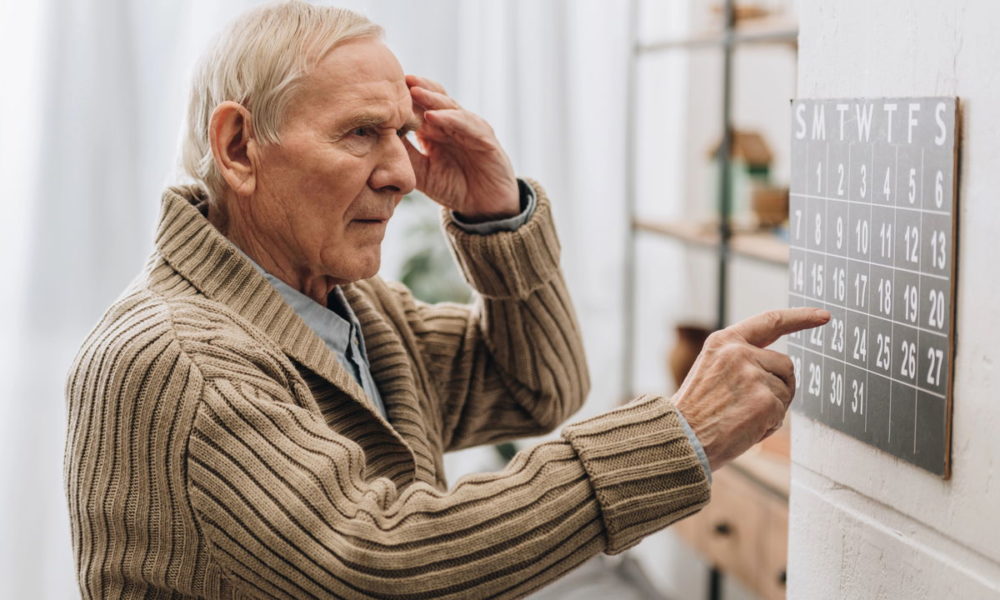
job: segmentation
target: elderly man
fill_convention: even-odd
[[[295,1],[255,10],[233,23],[202,62],[194,81],[183,164],[198,184],[166,190],[153,256],[85,341],[68,381],[69,418],[66,476],[75,555],[83,597],[232,598],[474,598],[523,596],[600,552],[616,553],[700,507],[708,500],[710,472],[778,427],[792,395],[794,374],[788,358],[763,348],[784,333],[825,322],[827,314],[807,309],[770,313],[717,333],[675,398],[643,397],[616,411],[565,427],[561,438],[523,451],[503,472],[465,478],[449,489],[441,466],[445,451],[550,431],[579,408],[589,382],[578,330],[558,264],[559,248],[546,195],[536,183],[517,180],[489,125],[463,109],[433,82],[404,74],[373,24],[350,12]],[[444,206],[445,231],[478,300],[474,306],[423,305],[402,287],[376,278],[385,226],[401,197],[416,187]],[[406,136],[415,129],[419,150]]]

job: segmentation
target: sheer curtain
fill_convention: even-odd
[[[149,251],[162,188],[175,179],[174,158],[191,64],[220,25],[254,2],[247,0],[62,0],[0,0],[0,73],[4,74],[4,91],[0,95],[0,174],[5,185],[0,224],[0,267],[4,283],[0,301],[0,482],[0,579],[4,597],[65,598],[77,594],[62,479],[65,374],[82,339],[139,268]],[[553,197],[564,249],[563,260],[584,329],[595,386],[584,415],[605,410],[618,400],[623,216],[625,76],[628,52],[626,3],[595,0],[432,0],[358,0],[338,3],[362,11],[382,25],[406,70],[440,80],[461,103],[485,116],[494,126],[520,174],[539,178]],[[406,252],[390,237],[386,253]]]

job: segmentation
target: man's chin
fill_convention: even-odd
[[[331,269],[327,272],[341,272],[340,278],[342,283],[349,283],[374,277],[379,271],[381,260],[380,246],[377,246],[373,252],[369,252],[362,256],[355,256],[351,263],[351,267],[345,270],[343,262],[331,264]],[[341,256],[337,257],[342,261],[345,257]]]

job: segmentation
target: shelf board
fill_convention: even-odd
[[[655,221],[640,219],[635,219],[632,226],[637,230],[673,238],[689,244],[709,248],[718,248],[720,238],[716,224],[685,221]],[[734,254],[778,265],[787,265],[789,254],[788,244],[770,232],[735,232],[730,239],[730,249]]]
[[[635,49],[639,54],[682,48],[723,47],[727,42],[733,45],[778,43],[797,47],[798,35],[798,25],[788,18],[773,17],[771,18],[757,19],[739,24],[728,37],[724,31],[708,31],[691,35],[638,44]]]
[[[790,461],[788,457],[777,456],[754,448],[734,460],[727,467],[739,472],[773,494],[777,497],[787,501],[790,490]]]

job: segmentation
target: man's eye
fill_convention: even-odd
[[[373,134],[374,132],[372,127],[366,127],[359,127],[352,130],[352,135],[363,137],[365,137]]]

